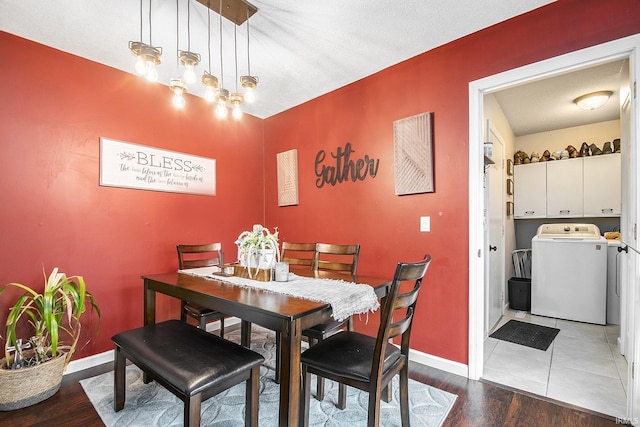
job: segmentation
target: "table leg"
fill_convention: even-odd
[[[279,425],[282,427],[294,427],[298,425],[299,421],[299,405],[301,381],[300,358],[301,336],[300,320],[295,320],[286,324],[281,333],[281,339],[280,392]]]
[[[149,289],[148,281],[146,278],[144,281],[144,325],[155,324],[156,306],[156,291]]]
[[[155,290],[149,289],[148,279],[144,279],[144,326],[156,323],[155,322],[156,312],[156,294]],[[150,382],[150,377],[148,377],[147,373],[143,371],[143,382],[146,384]]]
[[[244,320],[241,320],[241,345],[247,348],[250,348],[251,342],[251,333],[252,323]]]

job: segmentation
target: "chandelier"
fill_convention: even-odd
[[[204,71],[200,81],[205,88],[204,97],[207,102],[215,105],[214,109],[216,117],[223,119],[227,117],[230,108],[233,116],[237,121],[243,115],[241,107],[245,102],[249,103],[254,101],[258,80],[256,76],[251,75],[250,54],[250,38],[249,18],[257,12],[257,8],[244,0],[196,0],[207,8],[208,69]],[[180,50],[179,29],[179,0],[176,0],[176,65],[182,76],[169,79],[168,85],[173,95],[172,104],[177,108],[182,108],[187,104],[183,96],[191,86],[197,82],[196,69],[201,62],[201,55],[191,51],[190,10],[191,0],[187,0],[187,50]],[[157,66],[161,64],[162,48],[152,45],[151,0],[149,0],[148,28],[149,32],[148,44],[143,41],[143,0],[140,0],[140,41],[129,41],[129,50],[137,59],[135,71],[152,83],[158,80]],[[231,92],[224,86],[223,42],[222,37],[223,17],[234,24],[235,73],[235,91]],[[211,11],[219,14],[220,62],[220,78],[216,77],[211,71]],[[238,76],[237,27],[246,22],[247,36],[247,75]]]

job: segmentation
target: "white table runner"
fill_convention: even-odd
[[[330,304],[332,308],[332,317],[338,321],[346,319],[352,315],[373,312],[379,308],[379,302],[374,290],[370,285],[354,283],[336,279],[312,278],[300,276],[290,272],[287,282],[265,282],[233,276],[223,276],[212,274],[221,270],[217,267],[203,267],[193,269],[179,270],[180,273],[189,274],[207,279],[225,282],[240,286],[254,288]]]

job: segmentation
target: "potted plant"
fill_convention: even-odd
[[[252,231],[243,231],[238,237],[235,243],[238,247],[238,260],[241,266],[247,267],[250,277],[252,276],[251,269],[267,269],[272,269],[275,265],[276,261],[279,261],[278,236],[279,233],[276,226],[274,233],[272,233],[266,228],[259,224],[254,224]]]
[[[97,333],[100,317],[100,310],[91,293],[86,290],[85,282],[82,276],[68,276],[54,268],[50,275],[44,274],[44,290],[40,293],[28,286],[18,283],[11,283],[0,287],[0,297],[7,289],[16,288],[23,291],[9,311],[6,323],[5,346],[5,358],[0,361],[0,410],[4,411],[22,408],[42,401],[56,393],[60,386],[63,372],[73,356],[79,341],[82,329],[81,317],[89,307],[98,315],[98,322],[95,331]],[[31,338],[25,340],[17,335],[25,323],[29,326]]]

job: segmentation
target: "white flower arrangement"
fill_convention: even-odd
[[[279,232],[276,226],[273,233],[260,224],[254,224],[252,231],[244,231],[240,234],[235,242],[238,248],[238,262],[247,268],[250,277],[252,276],[251,271],[252,267],[256,269],[256,274],[258,268],[274,268],[275,262],[280,260],[278,241]]]

